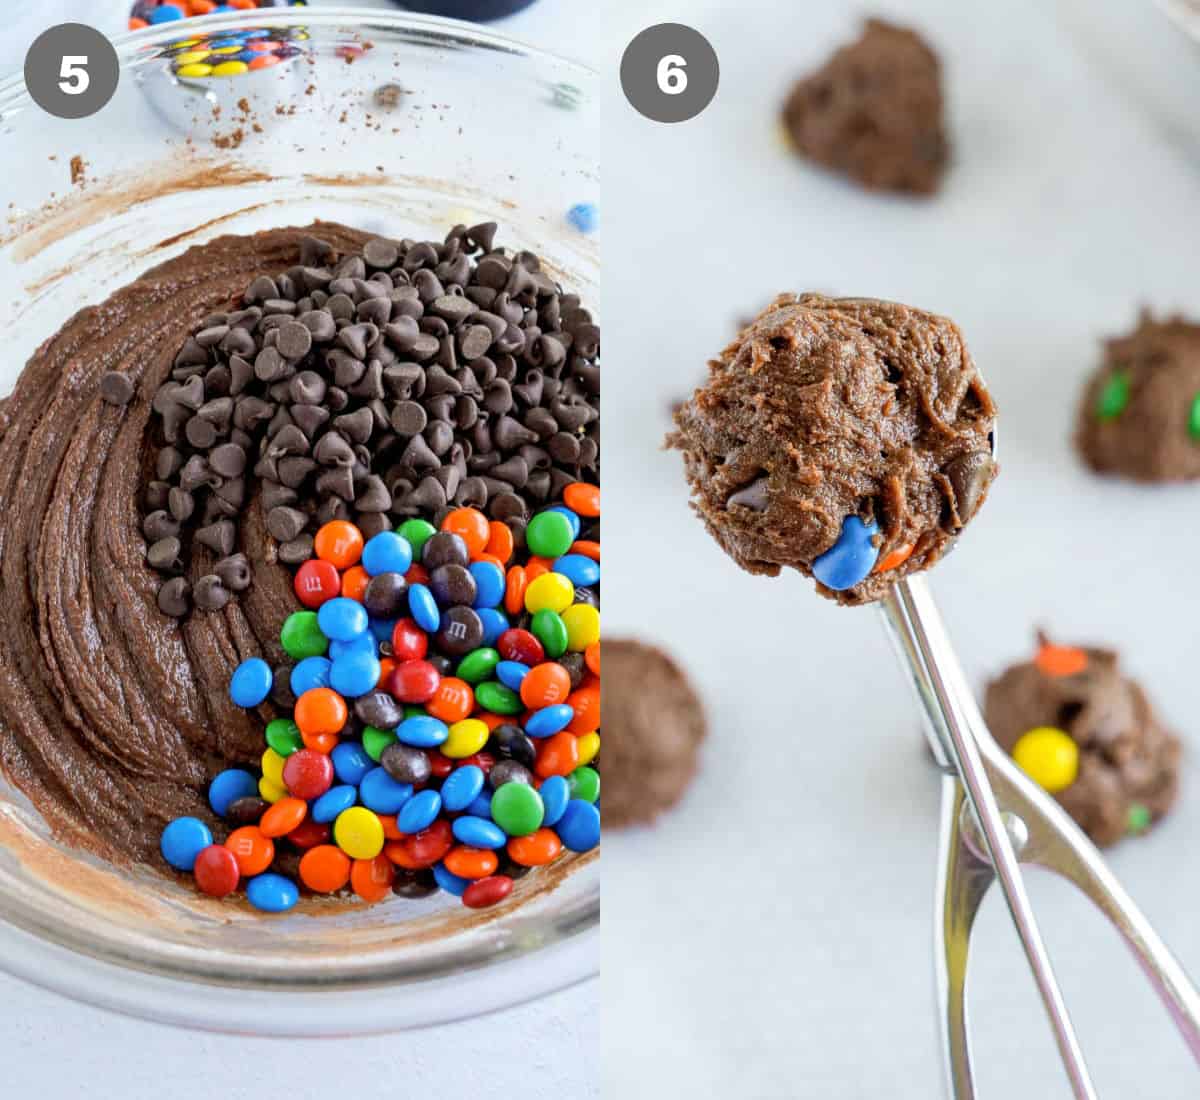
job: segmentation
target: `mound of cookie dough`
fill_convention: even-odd
[[[1179,791],[1181,742],[1161,724],[1140,684],[1122,674],[1116,652],[1107,649],[1053,645],[1041,636],[1035,659],[1012,666],[986,687],[985,718],[998,743],[1020,761],[1032,742],[1064,733],[1075,747],[1074,754],[1067,745],[1066,786],[1051,793],[1096,844],[1108,847],[1130,833],[1141,833],[1170,809]],[[1039,779],[1035,745],[1032,768],[1026,765],[1034,779]]]
[[[682,668],[660,648],[630,639],[604,640],[603,657],[607,685],[604,703],[604,813],[606,826],[619,827],[649,823],[680,800],[696,773],[699,748],[707,732],[703,705]]]
[[[1132,333],[1107,341],[1103,363],[1086,386],[1078,416],[1076,443],[1087,465],[1099,474],[1117,474],[1145,482],[1168,482],[1200,478],[1200,327],[1177,315],[1158,322],[1145,311]]]
[[[813,294],[780,296],[709,367],[709,379],[678,411],[668,445],[682,452],[694,508],[718,543],[744,570],[774,576],[787,566],[817,579],[819,592],[847,605],[878,599],[898,577],[930,567],[945,552],[983,503],[997,470],[990,449],[996,410],[956,326],[949,320],[904,305],[864,299],[832,299]]]
[[[783,124],[798,153],[850,177],[868,188],[926,195],[937,191],[950,154],[943,126],[943,100],[938,57],[915,31],[872,18],[857,41],[838,50],[821,69],[801,80],[792,91],[783,109]]]

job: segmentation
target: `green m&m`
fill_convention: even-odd
[[[304,747],[302,738],[299,728],[293,720],[285,718],[276,718],[266,726],[265,736],[268,746],[281,756],[286,757]]]
[[[545,810],[540,794],[529,784],[514,781],[502,784],[494,793],[490,807],[493,820],[510,836],[525,836],[533,834],[543,823]]]
[[[486,647],[480,647],[467,654],[460,662],[456,670],[456,675],[461,679],[473,684],[478,684],[487,679],[493,672],[500,660],[500,655],[494,648]]]
[[[533,615],[530,626],[531,631],[544,648],[547,658],[556,659],[566,651],[569,639],[567,626],[559,614],[549,609],[541,609]]]
[[[319,628],[317,613],[313,611],[299,611],[291,614],[285,621],[280,634],[280,642],[286,653],[294,659],[299,660],[309,657],[324,655],[328,648],[328,640]]]
[[[436,533],[436,528],[426,520],[417,518],[410,518],[400,525],[396,532],[408,541],[412,548],[414,561],[420,561],[422,549],[430,537]]]
[[[481,707],[495,714],[506,715],[512,715],[519,714],[525,707],[517,693],[497,681],[487,681],[478,685],[475,690],[476,700]]]
[[[1095,409],[1097,418],[1102,422],[1111,422],[1119,417],[1129,403],[1131,384],[1128,372],[1124,370],[1117,370],[1104,382],[1097,397]]]
[[[526,529],[526,545],[533,554],[543,557],[553,559],[566,554],[574,541],[574,534],[570,520],[561,512],[547,511],[538,514],[530,520]]]

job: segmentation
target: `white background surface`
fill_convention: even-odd
[[[916,710],[873,610],[847,611],[817,598],[797,576],[772,581],[738,574],[685,509],[678,456],[658,451],[670,400],[686,392],[741,318],[784,289],[898,298],[957,318],[1001,405],[1001,477],[986,508],[933,581],[951,631],[976,683],[1029,652],[1037,621],[1067,640],[1119,641],[1171,722],[1197,753],[1196,486],[1153,492],[1085,476],[1068,445],[1075,404],[1103,336],[1130,327],[1140,303],[1200,312],[1196,264],[1200,174],[1195,118],[1200,60],[1147,3],[928,0],[857,5],[743,0],[738,4],[641,2],[631,20],[644,25],[678,12],[710,38],[722,61],[721,92],[701,119],[669,130],[615,111],[606,161],[606,561],[605,636],[635,629],[666,641],[687,662],[710,705],[713,732],[701,778],[683,807],[652,833],[605,837],[605,1095],[926,1099],[939,1095],[930,952],[937,785],[919,742]],[[852,34],[862,11],[890,11],[919,25],[944,52],[956,162],[943,194],[931,203],[866,195],[789,157],[776,142],[775,117],[790,80]],[[1110,931],[1062,885],[1038,878],[1032,890],[1102,1096],[1171,1099],[1200,1095],[1200,1074]],[[990,897],[981,918],[972,979],[982,1098],[1069,1096],[1001,902]],[[1123,843],[1111,861],[1193,973],[1200,973],[1200,870],[1192,853],[1200,823],[1200,783],[1191,761],[1179,810],[1152,837]]]
[[[864,195],[789,158],[775,141],[774,117],[789,80],[851,34],[860,8],[801,0],[605,0],[545,0],[508,29],[604,66],[614,79],[605,166],[607,567],[623,579],[606,590],[606,634],[632,629],[665,641],[687,661],[710,704],[713,732],[702,777],[684,806],[654,831],[606,837],[604,1060],[594,985],[491,1019],[391,1038],[299,1044],[193,1035],[115,1019],[0,979],[0,1055],[6,1094],[143,1098],[380,1093],[440,1097],[592,1097],[597,1074],[612,1098],[736,1097],[925,1100],[939,1094],[929,955],[936,785],[919,746],[915,708],[872,611],[846,612],[815,598],[801,580],[740,577],[685,511],[677,457],[658,452],[668,401],[686,391],[740,318],[783,289],[895,296],[959,320],[1001,404],[1003,477],[960,551],[937,571],[936,590],[969,672],[979,681],[1028,651],[1035,621],[1071,640],[1121,641],[1169,720],[1200,750],[1195,701],[1195,487],[1150,492],[1097,482],[1082,474],[1066,442],[1076,396],[1103,334],[1128,328],[1140,303],[1200,311],[1195,259],[1200,191],[1200,55],[1188,50],[1145,0],[913,0],[868,6],[913,20],[944,50],[957,161],[943,196],[928,204]],[[1200,1077],[1113,937],[1066,889],[1037,879],[1034,894],[1102,1096],[1170,1100],[1198,1094]],[[972,982],[984,1098],[1067,1096],[1015,941],[994,898],[982,918]],[[722,60],[722,91],[700,120],[667,130],[631,113],[614,85],[621,50],[638,29],[682,19],[707,34]],[[1181,808],[1155,835],[1119,847],[1112,863],[1193,972],[1200,973],[1200,870],[1190,852],[1200,826],[1200,780],[1191,764]],[[60,3],[44,22],[79,14],[81,4]],[[10,63],[24,47],[0,38]]]

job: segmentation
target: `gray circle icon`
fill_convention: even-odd
[[[106,37],[94,28],[78,23],[64,23],[50,28],[37,38],[26,54],[24,72],[26,85],[33,99],[45,111],[59,118],[78,119],[92,115],[108,103],[117,88],[119,77],[119,63],[115,49]]]
[[[693,28],[677,23],[665,23],[650,27],[638,34],[626,49],[621,62],[620,77],[625,97],[639,113],[657,122],[676,123],[694,118],[706,108],[716,94],[719,81],[719,64],[717,56],[708,40]]]

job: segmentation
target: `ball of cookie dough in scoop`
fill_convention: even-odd
[[[1200,325],[1176,316],[1158,320],[1144,312],[1134,331],[1106,343],[1104,360],[1086,386],[1078,416],[1076,442],[1085,461],[1096,473],[1118,475],[1149,483],[1200,479]]]
[[[808,294],[779,296],[709,367],[709,379],[675,414],[676,429],[666,442],[682,453],[695,509],[719,545],[746,571],[774,576],[787,566],[817,579],[819,592],[848,605],[879,599],[894,580],[936,563],[977,512],[997,472],[990,450],[996,410],[957,327],[949,320],[905,305],[866,299],[835,299]]]
[[[604,640],[602,646],[604,668],[603,739],[601,770],[603,781],[603,811],[605,828],[649,823],[680,800],[696,772],[699,748],[707,732],[703,706],[684,671],[664,650],[635,640]]]

